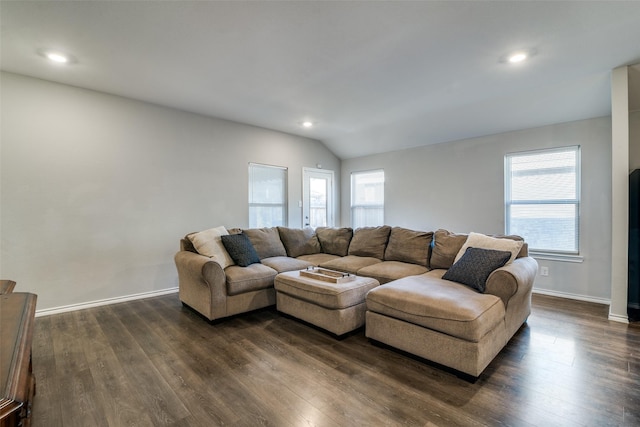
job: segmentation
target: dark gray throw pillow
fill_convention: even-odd
[[[468,286],[482,293],[485,293],[486,282],[490,274],[495,270],[505,265],[511,256],[511,252],[469,247],[460,259],[452,265],[442,277],[444,279],[460,283]]]
[[[221,236],[222,243],[236,265],[243,267],[246,267],[255,263],[260,263],[260,259],[257,253],[247,235],[243,234],[234,234]]]

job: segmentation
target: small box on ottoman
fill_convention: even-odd
[[[352,331],[364,325],[366,308],[365,299],[367,292],[380,284],[376,279],[356,276],[351,280],[335,283],[301,275],[300,271],[283,272],[277,275],[274,282],[276,292],[277,310],[327,330],[336,335],[342,335]]]

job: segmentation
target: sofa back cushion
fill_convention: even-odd
[[[340,256],[344,256],[348,255],[349,246],[353,236],[353,229],[348,227],[340,228],[318,227],[316,230],[316,234],[320,243],[323,253]]]
[[[191,240],[191,236],[197,234],[197,232],[188,233],[184,238],[180,239],[180,251],[187,251],[195,253],[199,253],[196,249]],[[227,230],[228,234],[242,234],[242,228],[231,228]]]
[[[273,227],[274,228],[260,228],[243,230],[243,233],[247,235],[259,257],[261,260],[265,258],[279,256],[287,256],[286,250],[280,238],[277,228]]]
[[[221,226],[191,234],[187,236],[195,249],[200,254],[212,258],[221,265],[223,269],[235,263],[228,253],[221,240],[221,236],[227,235],[229,234],[224,226]]]
[[[516,235],[504,235],[498,234],[500,235],[493,235],[492,237],[507,239],[509,239],[523,242],[522,246],[516,258],[526,257],[529,256],[528,250],[528,246],[527,242],[524,242],[524,238],[520,236]]]
[[[428,267],[429,255],[432,240],[433,236],[433,232],[416,231],[400,227],[393,227],[391,230],[388,243],[384,255],[384,260],[389,261],[399,261]]]
[[[518,239],[494,237],[478,233],[471,232],[455,258],[454,265],[466,253],[466,249],[470,247],[503,251],[508,251],[511,255],[507,262],[507,265],[515,260],[521,249],[524,243],[522,239]]]
[[[468,234],[458,234],[442,229],[438,229],[434,234],[432,244],[432,250],[430,260],[430,269],[448,269],[454,262],[456,257],[467,240]],[[519,241],[523,241],[522,237],[514,235],[495,235],[492,237]],[[524,257],[528,256],[528,247],[525,241],[516,258]]]
[[[193,244],[189,238],[190,235],[195,234],[197,233],[195,232],[191,233],[190,233],[181,239],[180,240],[180,251],[187,251],[195,253],[198,253]]]
[[[295,229],[284,227],[277,227],[279,235],[289,257],[296,257],[306,255],[316,254],[321,252],[321,247],[315,231],[311,228],[299,229]]]
[[[384,259],[385,251],[391,230],[391,226],[381,226],[377,227],[362,227],[355,230],[353,238],[349,246],[348,254],[353,255],[367,257],[373,257],[382,260]]]
[[[439,229],[434,234],[432,244],[432,251],[430,259],[430,269],[448,269],[454,262],[456,256],[466,241],[468,236],[465,234],[456,234],[443,229]]]

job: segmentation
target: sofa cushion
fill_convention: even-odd
[[[309,262],[315,266],[319,266],[321,264],[331,261],[335,259],[340,258],[336,255],[321,253],[316,254],[304,255],[297,258],[297,259]]]
[[[277,271],[278,273],[297,270],[301,270],[314,265],[309,262],[294,258],[277,256],[279,257],[272,257],[266,258],[261,260],[261,263],[270,267]]]
[[[408,276],[419,275],[427,272],[428,268],[424,266],[408,263],[396,261],[385,261],[359,269],[357,275],[374,278],[382,284]]]
[[[492,237],[500,239],[508,239],[522,242],[522,245],[520,250],[516,257],[517,258],[515,259],[529,256],[528,251],[528,246],[527,242],[524,241],[524,238],[518,235],[511,235],[498,234],[494,235],[490,235],[490,237]]]
[[[441,279],[442,270],[435,270],[419,276],[406,277],[378,287],[368,292],[366,300],[368,310],[411,323],[472,342],[477,342],[487,333],[495,328],[499,323],[504,322],[505,310],[502,301],[494,295],[480,294],[466,286]]]
[[[277,271],[263,264],[257,263],[246,267],[232,266],[228,267],[225,271],[226,277],[227,293],[231,296],[272,287],[274,279],[277,274]]]
[[[189,234],[187,237],[192,244],[195,250],[200,254],[211,258],[220,264],[223,269],[234,264],[234,262],[222,243],[221,236],[229,234],[224,226],[221,226],[195,233]]]
[[[316,230],[316,234],[319,240],[323,252],[329,254],[340,256],[347,256],[350,243],[353,236],[353,232],[352,228],[344,227],[346,228],[340,228],[318,227]]]
[[[260,260],[249,238],[244,234],[234,234],[230,235],[225,235],[221,236],[222,243],[232,259],[233,259],[234,263],[241,267],[245,267],[255,263],[259,263]]]
[[[462,246],[463,246],[468,236],[465,234],[456,234],[443,229],[439,229],[434,234],[432,244],[432,250],[430,260],[430,269],[448,269],[453,263],[457,254]]]
[[[510,252],[472,247],[468,247],[465,251],[464,255],[449,268],[442,278],[448,280],[464,284],[484,294],[487,279],[493,271],[505,265],[513,254]]]
[[[265,258],[279,256],[287,256],[286,250],[280,239],[280,236],[276,227],[271,228],[261,228],[247,229],[242,231],[251,241],[258,255],[261,260]]]
[[[279,235],[289,257],[298,257],[302,255],[316,254],[321,252],[321,248],[320,243],[313,228],[295,229],[284,227],[277,227]]]
[[[461,258],[465,253],[467,248],[471,247],[475,248],[490,249],[500,251],[508,251],[511,255],[507,262],[507,264],[511,263],[519,253],[524,243],[522,239],[518,240],[514,240],[510,238],[497,238],[478,233],[472,232],[468,235],[467,239],[456,256],[454,263],[461,259]]]
[[[190,236],[197,233],[193,232],[188,234],[180,240],[180,251],[187,251],[195,253],[198,253],[189,237]]]
[[[391,226],[380,226],[378,227],[362,227],[355,230],[353,237],[349,246],[348,254],[365,257],[373,257],[380,260],[384,259],[385,251],[391,230]]]
[[[362,268],[382,262],[381,260],[371,257],[363,257],[351,255],[338,258],[319,264],[319,266],[324,268],[355,274]]]
[[[429,253],[433,236],[433,232],[415,231],[400,227],[393,227],[390,233],[388,243],[384,255],[384,261],[397,261],[415,264],[428,267]]]

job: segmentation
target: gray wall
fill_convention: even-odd
[[[582,159],[582,189],[580,254],[584,257],[583,263],[576,263],[540,260],[540,265],[549,266],[549,277],[537,277],[535,285],[536,289],[550,291],[556,294],[600,301],[609,300],[611,291],[611,118],[604,117],[441,144],[342,161],[342,224],[348,225],[350,218],[350,172],[381,168],[385,170],[385,223],[423,230],[447,229],[460,232],[504,233],[504,157],[507,153],[580,144]]]
[[[251,126],[169,109],[123,98],[8,73],[1,73],[1,228],[0,277],[17,280],[18,290],[38,293],[38,310],[166,289],[177,286],[177,276],[173,262],[179,239],[187,233],[220,225],[246,227],[248,223],[247,191],[248,162],[256,162],[289,167],[289,226],[301,226],[301,210],[296,202],[302,198],[302,168],[322,164],[324,169],[336,170],[336,182],[340,182],[340,161],[321,142]]]

